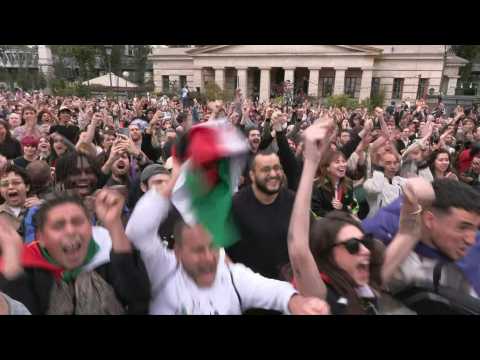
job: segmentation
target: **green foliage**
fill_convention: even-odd
[[[208,101],[206,94],[199,92],[190,92],[190,96],[192,99],[196,99],[200,104],[206,105]]]
[[[480,61],[480,45],[453,45],[452,47],[456,55],[465,59],[470,62],[465,66],[460,68],[460,77],[461,75],[460,81],[470,81],[471,77],[472,63],[474,61]]]
[[[272,103],[278,106],[282,106],[284,102],[284,97],[282,96],[278,96],[272,99]]]
[[[135,45],[135,60],[134,58],[135,64],[135,82],[139,85],[144,84],[144,75],[146,71],[147,67],[148,56],[151,51],[151,45]]]
[[[80,97],[87,98],[91,97],[91,89],[87,86],[83,85],[80,83],[76,83],[68,82],[63,79],[54,78],[50,82],[52,93],[56,96],[76,96]]]
[[[24,68],[20,68],[12,71],[5,69],[0,70],[0,81],[6,83],[11,90],[15,87],[19,87],[25,90],[31,90],[44,89],[47,85],[47,81],[45,77],[41,72]]]
[[[342,94],[343,95],[337,95],[331,96],[325,99],[324,104],[325,106],[330,107],[344,107],[348,109],[352,109],[357,108],[359,104],[357,100],[346,95]]]
[[[205,86],[205,90],[204,92],[208,101],[220,100],[227,101],[232,101],[234,98],[234,90],[223,90],[214,82],[208,82]]]
[[[370,113],[377,107],[382,107],[384,106],[385,98],[385,90],[381,89],[379,93],[371,97],[364,100],[360,103],[360,106],[365,107],[367,108]]]
[[[53,54],[57,60],[54,65],[55,71],[57,77],[66,77],[65,60],[68,59],[73,59],[76,64],[79,68],[79,80],[85,81],[91,77],[95,72],[95,66],[96,58],[99,53],[99,45],[50,45]]]

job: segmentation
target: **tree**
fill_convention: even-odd
[[[151,50],[151,46],[147,45],[134,45],[135,63],[135,77],[134,82],[140,85],[144,85],[144,75],[146,71],[148,59],[148,55],[150,54]]]
[[[83,81],[89,79],[95,71],[96,58],[98,54],[98,45],[50,45],[53,54],[57,60],[54,65],[56,75],[63,78],[66,77],[66,67],[74,65],[78,65],[79,71],[79,78]],[[68,64],[69,60],[73,60],[75,64]]]
[[[461,57],[469,61],[469,62],[466,66],[462,67],[460,71],[461,81],[470,81],[471,77],[472,63],[476,61],[480,61],[480,45],[453,45],[452,48],[457,56]]]

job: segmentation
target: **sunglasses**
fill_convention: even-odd
[[[359,253],[360,249],[360,245],[364,245],[367,249],[371,250],[373,247],[374,242],[374,238],[372,235],[368,234],[362,238],[360,239],[356,238],[352,238],[342,242],[335,244],[331,247],[344,246],[347,251],[352,255],[355,255]]]

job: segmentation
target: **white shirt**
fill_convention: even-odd
[[[151,284],[152,298],[150,304],[150,314],[163,314],[167,315],[182,314],[211,315],[236,315],[249,308],[264,308],[289,313],[288,306],[289,300],[297,291],[288,283],[266,278],[258,274],[241,264],[225,264],[225,252],[221,248],[217,269],[216,277],[212,286],[207,288],[199,288],[193,280],[185,271],[172,251],[167,248],[157,235],[158,226],[166,218],[170,204],[168,200],[152,189],[141,198],[130,217],[126,232],[128,237],[140,252],[148,273]]]
[[[20,207],[10,207],[10,209],[15,216],[16,217],[18,218],[19,215],[22,210],[22,208]]]
[[[406,179],[398,176],[393,177],[391,184],[385,176],[383,172],[375,170],[372,177],[364,182],[363,186],[367,194],[367,199],[370,209],[368,217],[373,217],[378,211],[381,208],[388,205],[400,196],[401,186],[405,183]]]

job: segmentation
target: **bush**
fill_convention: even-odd
[[[214,82],[210,82],[205,85],[205,90],[204,92],[206,97],[208,101],[220,100],[227,101],[232,101],[234,98],[234,91],[232,90],[223,90]]]
[[[91,88],[87,86],[81,84],[69,83],[62,79],[52,79],[50,84],[52,91],[55,96],[76,96],[85,98],[89,98],[91,95]]]
[[[337,95],[331,96],[325,99],[324,104],[325,106],[330,107],[344,107],[348,109],[353,109],[359,106],[359,105],[358,101],[354,98],[352,98],[347,95],[341,94],[343,95]]]
[[[206,105],[208,101],[206,94],[200,92],[196,92],[190,92],[189,95],[192,100],[195,99],[201,104],[204,105]]]
[[[373,112],[376,107],[381,107],[383,108],[385,100],[385,92],[386,91],[382,90],[376,95],[366,99],[361,102],[360,106],[368,108],[368,112]]]

